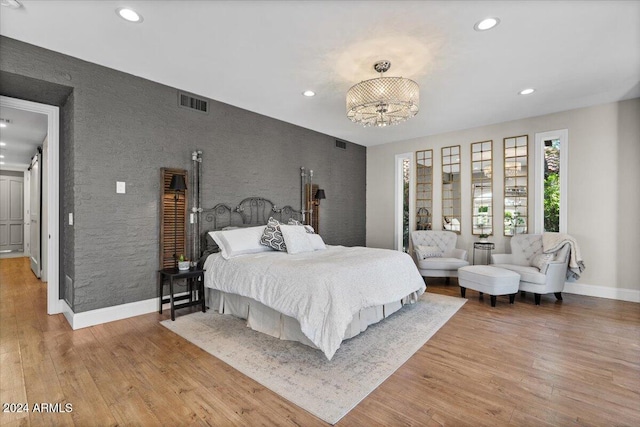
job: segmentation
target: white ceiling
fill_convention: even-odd
[[[0,154],[5,157],[0,159],[4,164],[0,165],[0,170],[25,170],[30,164],[31,159],[36,153],[37,147],[41,146],[47,134],[48,119],[46,115],[42,114],[5,107],[0,107],[0,114],[1,122],[7,124],[7,127],[0,128],[0,141],[6,145],[0,145]]]
[[[201,1],[22,1],[23,7],[15,10],[3,7],[0,14],[0,34],[96,63],[367,146],[544,114],[640,96],[640,1]],[[416,117],[401,125],[385,128],[364,128],[347,120],[345,112],[345,94],[358,81],[376,77],[371,65],[378,59],[388,59],[393,65],[387,75],[413,78],[421,87],[421,109]],[[115,14],[116,7],[129,6],[143,15],[144,23],[127,23]],[[488,32],[475,32],[474,23],[488,16],[500,17],[501,24]],[[538,89],[533,95],[521,96],[516,93],[529,86]],[[301,93],[309,88],[318,94],[312,98],[303,97]]]

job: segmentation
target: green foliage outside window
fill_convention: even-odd
[[[559,232],[559,220],[560,198],[560,186],[558,173],[550,173],[545,177],[544,188],[544,230],[550,232]]]

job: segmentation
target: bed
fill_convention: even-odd
[[[206,296],[208,306],[224,314],[230,314],[247,320],[247,325],[253,329],[281,339],[294,340],[321,350],[330,361],[343,340],[351,338],[365,330],[368,326],[389,316],[407,304],[413,303],[425,290],[425,284],[410,256],[397,251],[359,247],[329,246],[299,223],[300,213],[289,206],[279,209],[265,198],[251,198],[243,200],[235,209],[221,204],[203,213],[204,238],[208,252],[204,258]],[[275,250],[259,242],[276,220],[287,246],[286,251]]]

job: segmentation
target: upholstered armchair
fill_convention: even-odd
[[[423,277],[446,277],[448,283],[450,277],[458,277],[458,268],[470,265],[467,261],[467,251],[465,250],[456,248],[457,234],[450,231],[417,230],[410,233],[413,247],[413,256],[419,271]]]
[[[553,254],[543,254],[542,234],[521,234],[510,238],[511,254],[492,254],[492,266],[507,269],[520,274],[519,291],[534,293],[536,306],[540,304],[541,295],[553,292],[558,300],[562,300],[562,293],[566,279],[570,250],[568,243]]]

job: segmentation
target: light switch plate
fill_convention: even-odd
[[[125,194],[126,192],[126,183],[124,182],[117,181],[116,184],[116,193],[121,194]]]
[[[68,221],[69,225],[73,225],[73,213],[69,213],[69,219]]]

